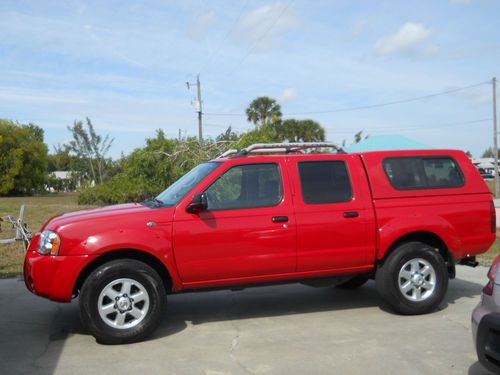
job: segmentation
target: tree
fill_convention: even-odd
[[[188,137],[182,140],[166,138],[165,134],[162,130],[158,130],[155,137],[147,139],[145,147],[136,149],[129,155],[122,158],[117,168],[119,172],[104,183],[83,190],[78,197],[79,203],[88,204],[109,204],[143,200],[147,198],[154,197],[196,165],[216,157],[227,149],[232,147],[233,140],[226,141],[222,140],[214,141],[206,138],[201,145],[196,137]],[[220,136],[230,138],[235,135],[229,129]]]
[[[75,121],[73,126],[68,126],[68,130],[72,133],[73,138],[68,145],[69,149],[76,154],[79,158],[85,159],[88,164],[90,173],[94,181],[101,183],[104,179],[103,176],[103,172],[105,164],[105,157],[114,140],[107,135],[103,138],[97,134],[90,119],[86,117],[86,130],[84,127],[82,121]]]
[[[53,153],[48,155],[48,172],[60,171],[64,171],[75,170],[78,163],[78,158],[74,156],[70,155],[71,150],[68,145],[61,145],[59,144],[53,147]]]
[[[246,111],[248,121],[254,123],[257,127],[261,127],[269,123],[275,123],[280,120],[282,115],[280,106],[275,99],[270,98],[266,96],[262,96],[257,98],[252,101]]]
[[[370,135],[369,134],[364,136],[363,134],[363,130],[360,130],[354,134],[354,139],[352,144],[350,145],[358,143],[362,140],[364,139],[368,139]],[[345,147],[347,141],[344,139],[342,142],[342,147]]]
[[[368,135],[366,135],[363,139],[363,130],[360,131],[356,133],[355,132],[354,139],[354,143],[359,143],[361,140],[366,139],[370,136]]]
[[[71,155],[71,150],[69,145],[62,145],[58,144],[53,147],[53,152],[47,156],[48,164],[48,172],[47,183],[49,188],[56,191],[71,190],[75,190],[79,185],[85,181],[86,176],[86,161],[74,155]],[[69,179],[62,180],[55,177],[56,176],[52,173],[56,171],[70,171]]]
[[[229,126],[226,131],[217,136],[216,139],[217,142],[228,142],[228,143],[232,142],[236,142],[239,138],[238,134],[237,133],[233,131],[231,126]]]
[[[0,120],[0,195],[27,194],[43,189],[47,167],[47,147],[43,141],[43,130],[39,127],[33,124],[23,125],[7,120]]]
[[[325,131],[320,124],[312,120],[307,119],[305,120],[288,119],[275,125],[276,137],[278,142],[288,141],[289,142],[312,142],[325,141]]]
[[[233,143],[233,148],[240,149],[256,143],[271,143],[282,142],[283,138],[278,135],[276,128],[276,124],[264,124],[263,126],[255,128],[254,129],[240,134],[237,142]]]
[[[484,151],[481,157],[484,158],[492,158],[494,157],[494,153],[492,148],[490,147]],[[500,150],[498,150],[498,157],[500,157]]]
[[[104,183],[97,186],[85,189],[79,194],[79,202],[85,204],[109,204],[143,200],[155,196],[192,168],[200,163],[210,160],[221,154],[228,149],[240,149],[255,143],[259,143],[315,141],[325,141],[325,131],[318,123],[311,120],[287,120],[283,122],[266,122],[250,131],[238,134],[229,127],[214,139],[205,139],[200,145],[196,137],[188,137],[181,140],[167,138],[162,130],[157,131],[156,136],[146,140],[146,145],[133,151],[130,155],[122,157],[117,168],[119,172]]]

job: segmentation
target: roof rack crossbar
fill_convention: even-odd
[[[338,153],[346,153],[337,144],[329,142],[297,142],[293,143],[260,143],[254,144],[242,149],[237,150],[233,149],[229,150],[217,157],[220,158],[234,156],[245,156],[251,153],[263,153],[267,151],[270,153],[275,152],[282,153],[297,152],[305,149],[316,148],[332,148],[336,149]]]

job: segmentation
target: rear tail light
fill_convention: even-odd
[[[494,282],[492,281],[488,281],[488,282],[485,287],[484,287],[482,291],[484,295],[492,296],[493,294]]]
[[[491,233],[496,233],[496,214],[495,207],[493,201],[490,201],[490,229]]]
[[[488,279],[491,281],[495,281],[495,277],[498,266],[499,268],[500,262],[500,255],[498,255],[494,260],[488,272]]]
[[[487,275],[488,279],[489,280],[487,284],[483,289],[483,293],[490,296],[493,294],[493,290],[495,283],[495,276],[498,268],[500,264],[500,255],[498,255],[493,262],[489,270]]]

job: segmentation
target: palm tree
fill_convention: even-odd
[[[277,136],[280,140],[280,142],[286,141],[291,142],[314,142],[325,141],[325,129],[318,123],[309,119],[302,120],[288,119],[282,122],[281,122],[275,126]]]
[[[282,115],[280,106],[275,99],[270,98],[266,96],[262,96],[255,99],[251,102],[249,106],[246,110],[247,119],[251,122],[258,126],[263,126],[269,122],[269,119],[273,123],[278,122]]]

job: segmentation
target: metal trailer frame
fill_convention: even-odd
[[[11,244],[17,241],[22,241],[24,245],[25,250],[27,250],[28,245],[32,237],[32,233],[28,229],[27,225],[24,221],[25,206],[21,205],[18,219],[11,215],[0,217],[0,224],[3,222],[9,222],[16,231],[15,237],[7,239],[0,239],[0,244]],[[0,229],[1,232],[1,226]]]

